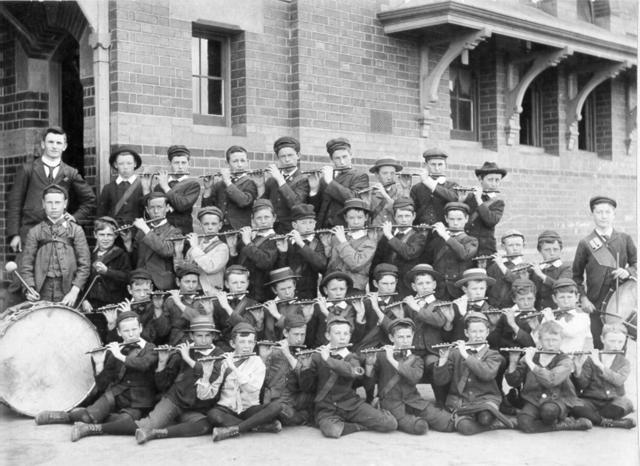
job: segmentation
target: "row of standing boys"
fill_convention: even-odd
[[[561,263],[562,238],[552,230],[541,233],[537,243],[543,262],[522,268],[523,234],[511,229],[500,239],[506,254],[496,254],[495,229],[506,206],[496,191],[507,171],[488,161],[475,172],[479,182],[460,203],[458,186],[445,177],[447,153],[433,149],[423,154],[427,166],[407,197],[402,197],[398,174],[403,167],[393,159],[380,159],[371,169],[379,181],[369,186],[369,176],[351,167],[351,144],[341,137],[326,144],[333,164],[307,176],[299,170],[300,146],[294,138],[282,137],[273,145],[278,164],[271,165],[262,198],[248,171],[247,151],[235,145],[225,153],[229,168],[220,171],[220,180],[205,177],[202,207],[196,214],[202,234],[193,233],[192,210],[202,191],[199,180],[187,176],[190,154],[185,146],[173,146],[167,151],[173,172],[159,171],[156,177],[135,174],[142,158],[130,147],[114,152],[109,160],[119,175],[101,192],[94,229],[96,248],[91,253],[78,222],[89,213],[92,191],[70,167],[47,165],[51,140],[66,140],[55,128],[43,138],[44,155],[18,172],[10,199],[23,205],[32,197],[33,179],[41,180],[42,221],[10,237],[11,246],[19,253],[26,298],[76,305],[86,284],[92,284],[80,306],[97,323],[107,347],[93,356],[98,392],[95,403],[68,413],[46,412],[37,417],[37,423],[75,422],[71,439],[99,433],[134,434],[140,444],[157,437],[200,435],[214,427],[214,441],[254,430],[278,432],[282,425],[317,424],[326,436],[335,437],[366,429],[426,433],[428,428],[472,434],[495,428],[519,427],[526,432],[589,428],[592,423],[632,428],[631,405],[622,388],[630,367],[623,353],[628,329],[622,323],[604,328],[593,308],[615,282],[635,275],[636,249],[629,236],[612,229],[616,200],[600,195],[589,201],[596,229],[578,245],[573,267]],[[432,383],[436,403],[426,401],[416,390],[416,383]],[[69,189],[78,207],[73,216],[66,212]],[[367,398],[362,400],[353,389],[362,384]],[[493,262],[485,268],[474,266],[474,259]],[[503,395],[503,376],[514,389]],[[25,214],[14,223],[24,229],[28,219]],[[370,405],[377,389],[380,409]]]

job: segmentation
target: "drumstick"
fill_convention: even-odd
[[[28,285],[21,275],[17,272],[18,267],[16,263],[12,261],[8,261],[5,266],[5,270],[10,274],[11,273],[15,273],[16,276],[27,290],[29,292],[37,296],[38,296],[38,294],[32,287]]]
[[[82,304],[87,297],[89,293],[99,277],[99,275],[96,275],[92,280],[86,290],[79,302],[75,308],[77,310],[79,310]]]
[[[618,293],[619,289],[619,275],[616,275],[616,289],[615,293],[616,301],[616,314],[619,315],[619,297]],[[620,268],[619,267],[619,252],[616,252],[616,269]]]

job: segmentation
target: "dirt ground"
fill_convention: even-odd
[[[210,436],[181,439],[156,440],[139,447],[133,437],[88,437],[74,444],[70,440],[70,425],[36,426],[32,419],[19,416],[8,408],[0,405],[0,465],[7,466],[56,465],[111,466],[115,465],[156,466],[184,464],[191,466],[216,464],[221,465],[286,466],[380,465],[497,466],[635,466],[639,465],[639,432],[637,427],[631,430],[597,428],[584,432],[561,432],[533,435],[528,435],[515,431],[494,431],[472,437],[464,437],[455,433],[447,434],[430,432],[425,436],[413,436],[398,432],[387,434],[361,432],[336,440],[323,438],[318,430],[306,427],[286,429],[278,434],[249,434],[243,437],[213,444]],[[627,393],[637,402],[637,370],[627,383]],[[636,346],[633,342],[629,352],[637,369]]]

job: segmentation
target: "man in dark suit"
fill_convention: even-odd
[[[591,320],[591,330],[595,348],[602,348],[602,343],[600,337],[603,325],[600,314],[594,311],[599,310],[609,291],[616,288],[619,283],[637,275],[637,249],[631,237],[627,234],[614,230],[613,225],[617,204],[615,200],[606,196],[595,196],[590,201],[590,207],[595,225],[595,229],[578,243],[573,264],[573,279],[578,286],[580,292],[582,309],[590,314]]]
[[[179,145],[174,145],[169,147],[167,153],[170,162],[172,173],[162,170],[158,174],[158,183],[153,190],[165,193],[168,201],[173,210],[167,214],[167,221],[172,225],[180,229],[184,235],[193,231],[193,222],[192,215],[193,207],[199,198],[200,192],[200,184],[197,179],[189,177],[190,152],[185,146]],[[149,192],[149,186],[144,183],[143,188],[144,195]]]
[[[330,228],[337,225],[345,225],[341,212],[346,200],[359,197],[357,192],[369,186],[369,179],[367,174],[358,170],[351,168],[352,164],[351,143],[345,138],[336,138],[327,142],[326,147],[334,166],[324,166],[321,171],[321,178],[315,174],[309,178],[310,190],[310,203],[313,204],[318,215],[317,220],[320,228]]]
[[[264,192],[262,198],[270,200],[275,210],[276,218],[274,229],[278,234],[287,233],[292,229],[291,211],[294,206],[307,203],[309,195],[309,183],[306,177],[300,173],[299,167],[300,155],[300,144],[298,140],[292,137],[284,136],[275,141],[273,148],[279,163],[280,168],[275,164],[271,164],[268,168],[271,177],[266,180]]]
[[[485,162],[481,168],[475,170],[475,175],[481,184],[472,193],[468,194],[464,201],[470,208],[470,217],[465,229],[466,233],[478,239],[478,255],[490,255],[496,252],[495,228],[501,219],[504,212],[505,201],[495,196],[499,194],[499,185],[508,172],[493,162]]]
[[[66,135],[63,129],[56,127],[51,127],[45,131],[41,144],[43,151],[42,156],[19,167],[15,175],[15,181],[7,199],[7,233],[11,249],[15,252],[21,252],[27,233],[31,228],[45,219],[42,201],[42,193],[45,187],[54,183],[68,191],[71,198],[70,204],[77,205],[77,208],[70,216],[77,221],[83,220],[93,214],[96,206],[96,197],[92,189],[83,178],[76,169],[62,162],[62,155],[67,147]]]

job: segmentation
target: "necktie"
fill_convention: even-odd
[[[609,235],[603,234],[602,237],[606,243],[607,241],[608,243],[609,237]]]
[[[178,182],[177,180],[171,180],[170,182],[169,180],[169,184],[168,182],[170,188],[172,189]]]
[[[59,166],[50,166],[45,164],[48,170],[48,179],[49,183],[53,183],[55,178],[54,175],[54,170]]]

